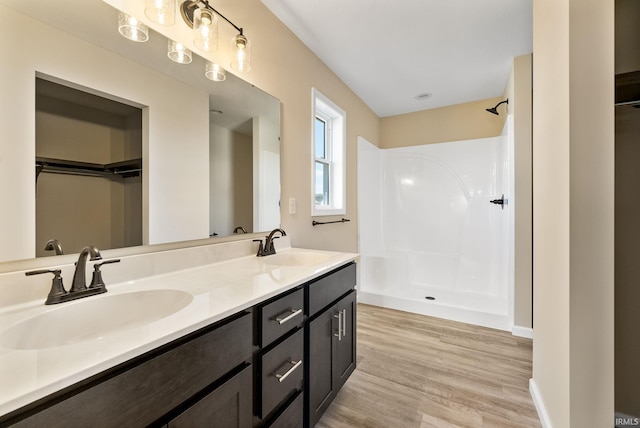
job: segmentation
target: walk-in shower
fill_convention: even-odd
[[[361,258],[359,301],[393,308],[503,329],[512,329],[512,276],[511,272],[512,212],[510,192],[508,136],[498,137],[382,150],[361,139],[358,143],[358,188],[359,242]]]

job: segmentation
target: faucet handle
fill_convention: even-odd
[[[264,247],[263,240],[262,238],[260,239],[253,239],[253,242],[259,242],[259,245],[258,250],[256,255],[259,257],[264,256],[265,249]]]
[[[51,270],[45,269],[37,270],[25,272],[25,276],[29,276],[50,273],[54,275],[52,282],[50,291],[45,302],[46,305],[49,305],[62,302],[61,298],[68,293],[64,287],[60,269],[55,269]]]
[[[120,262],[120,259],[113,259],[109,260],[106,260],[99,263],[94,263],[94,271],[92,276],[92,280],[88,288],[98,288],[106,290],[106,286],[102,278],[102,274],[100,269],[102,265],[116,263]]]

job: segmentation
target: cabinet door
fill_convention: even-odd
[[[354,291],[338,302],[336,306],[338,311],[341,323],[340,330],[340,336],[336,348],[337,357],[334,372],[336,391],[340,389],[355,368],[356,362],[356,294]]]
[[[168,424],[169,428],[215,427],[224,428],[250,428],[252,424],[252,367],[249,366],[182,413]]]
[[[320,418],[336,394],[335,381],[333,370],[337,353],[333,351],[337,343],[338,325],[338,316],[337,307],[334,306],[322,313],[308,324],[308,359],[309,365],[308,370],[308,416],[309,426],[313,427]]]

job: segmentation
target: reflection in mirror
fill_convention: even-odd
[[[47,80],[43,77],[36,77],[36,160],[36,256],[55,255],[53,245],[46,245],[52,238],[58,243],[57,247],[70,253],[77,253],[89,242],[102,249],[130,247],[142,244],[142,183],[141,178],[142,134],[142,109],[111,100]]]
[[[0,49],[15,60],[3,65],[0,87],[4,95],[0,105],[3,115],[13,119],[0,132],[0,160],[6,167],[0,168],[0,190],[9,209],[3,212],[0,223],[4,244],[0,250],[0,262],[55,254],[43,249],[48,239],[58,239],[67,254],[79,251],[70,241],[76,239],[84,245],[96,243],[83,232],[77,218],[65,226],[77,236],[64,239],[55,231],[36,233],[36,211],[48,205],[39,202],[42,183],[55,175],[42,172],[36,196],[34,157],[60,157],[52,154],[46,155],[36,145],[36,138],[54,133],[37,121],[34,133],[34,115],[48,117],[52,111],[36,113],[36,76],[136,107],[141,124],[135,131],[113,131],[137,134],[142,146],[117,149],[128,153],[119,160],[142,158],[141,175],[126,179],[138,182],[138,190],[129,192],[141,198],[135,210],[141,210],[140,217],[119,220],[128,227],[142,229],[132,235],[103,245],[104,249],[139,244],[160,244],[247,232],[270,230],[280,225],[279,139],[280,131],[280,104],[278,100],[227,72],[225,82],[213,82],[204,76],[205,60],[194,53],[192,64],[182,66],[167,59],[167,39],[151,30],[147,43],[130,42],[117,33],[117,10],[100,0],[67,0],[63,2],[0,0],[0,26],[9,33],[23,35],[18,45],[8,37],[0,41]],[[64,205],[91,206],[92,202],[80,197]],[[106,222],[87,220],[91,227],[100,227]],[[60,210],[51,208],[47,214],[55,217]],[[112,159],[90,161],[101,164],[109,164]],[[143,246],[139,252],[153,251],[153,247]]]

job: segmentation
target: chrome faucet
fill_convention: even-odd
[[[86,284],[86,265],[87,257],[89,256],[91,261],[97,260],[101,260],[102,258],[98,249],[94,246],[86,246],[81,251],[79,255],[71,287],[69,291],[70,293],[83,291],[87,289]]]

